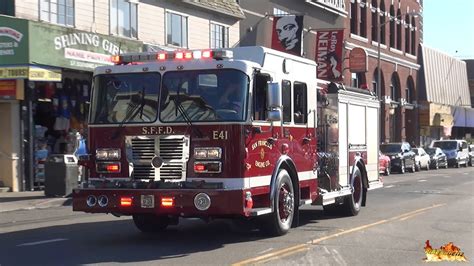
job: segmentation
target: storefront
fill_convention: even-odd
[[[14,191],[32,189],[43,181],[42,163],[49,153],[73,153],[77,138],[77,133],[85,134],[87,116],[93,69],[98,66],[112,64],[109,56],[123,52],[140,52],[143,46],[142,42],[102,35],[44,23],[0,16],[0,107],[1,111],[0,122],[3,126],[0,141],[0,182]]]

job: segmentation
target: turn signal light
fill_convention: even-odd
[[[120,205],[123,207],[128,207],[132,206],[132,199],[134,198],[130,197],[121,197],[120,200]]]
[[[163,197],[161,200],[161,205],[164,207],[173,207],[174,205],[174,198],[170,197]]]
[[[110,164],[108,165],[107,166],[107,171],[110,172],[119,172],[120,168],[118,164]]]

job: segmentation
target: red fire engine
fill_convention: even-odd
[[[316,79],[316,65],[314,61],[261,47],[242,47],[222,50],[186,51],[155,53],[123,54],[112,58],[116,65],[100,67],[95,70],[88,131],[88,154],[79,161],[90,169],[87,182],[73,192],[73,210],[92,213],[110,213],[116,215],[131,215],[136,226],[143,232],[158,231],[178,222],[180,217],[223,218],[257,219],[265,230],[274,235],[284,235],[292,225],[297,225],[299,207],[305,204],[321,204],[326,211],[342,210],[351,215],[357,215],[361,207],[365,205],[367,191],[381,186],[378,171],[378,114],[379,102],[367,91],[345,88],[341,85],[321,81]]]

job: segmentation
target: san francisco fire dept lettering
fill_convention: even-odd
[[[264,148],[267,148],[272,149],[273,147],[273,145],[269,143],[265,140],[260,140],[252,144],[252,151],[260,147],[260,149],[259,156],[261,161],[257,160],[255,162],[255,166],[258,168],[264,168],[270,166],[270,164],[271,164],[269,160],[265,160],[264,162],[265,155],[265,151]]]
[[[173,133],[173,128],[168,126],[165,127],[161,126],[150,126],[146,127],[142,127],[142,134],[147,135],[168,135]]]

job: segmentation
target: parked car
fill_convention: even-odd
[[[426,153],[428,153],[430,157],[430,167],[434,169],[439,169],[439,167],[449,168],[448,167],[447,158],[445,153],[439,148],[426,148]]]
[[[384,174],[386,176],[390,175],[391,169],[391,161],[390,157],[386,155],[381,152],[379,152],[379,172]]]
[[[415,153],[416,171],[420,171],[422,169],[430,170],[430,157],[423,148],[419,147],[421,148],[414,148],[411,150]]]
[[[474,166],[474,144],[469,144],[468,146],[469,156],[469,160],[468,165],[470,166]]]
[[[409,143],[405,142],[398,143],[385,143],[380,145],[380,151],[390,157],[391,161],[391,171],[396,170],[403,175],[405,172],[408,168],[411,172],[415,172],[415,155],[413,151],[411,151],[411,147]]]
[[[430,147],[437,147],[441,148],[447,157],[449,167],[450,166],[459,167],[462,165],[467,166],[469,159],[469,155],[467,142],[464,140],[436,140],[431,143]]]

